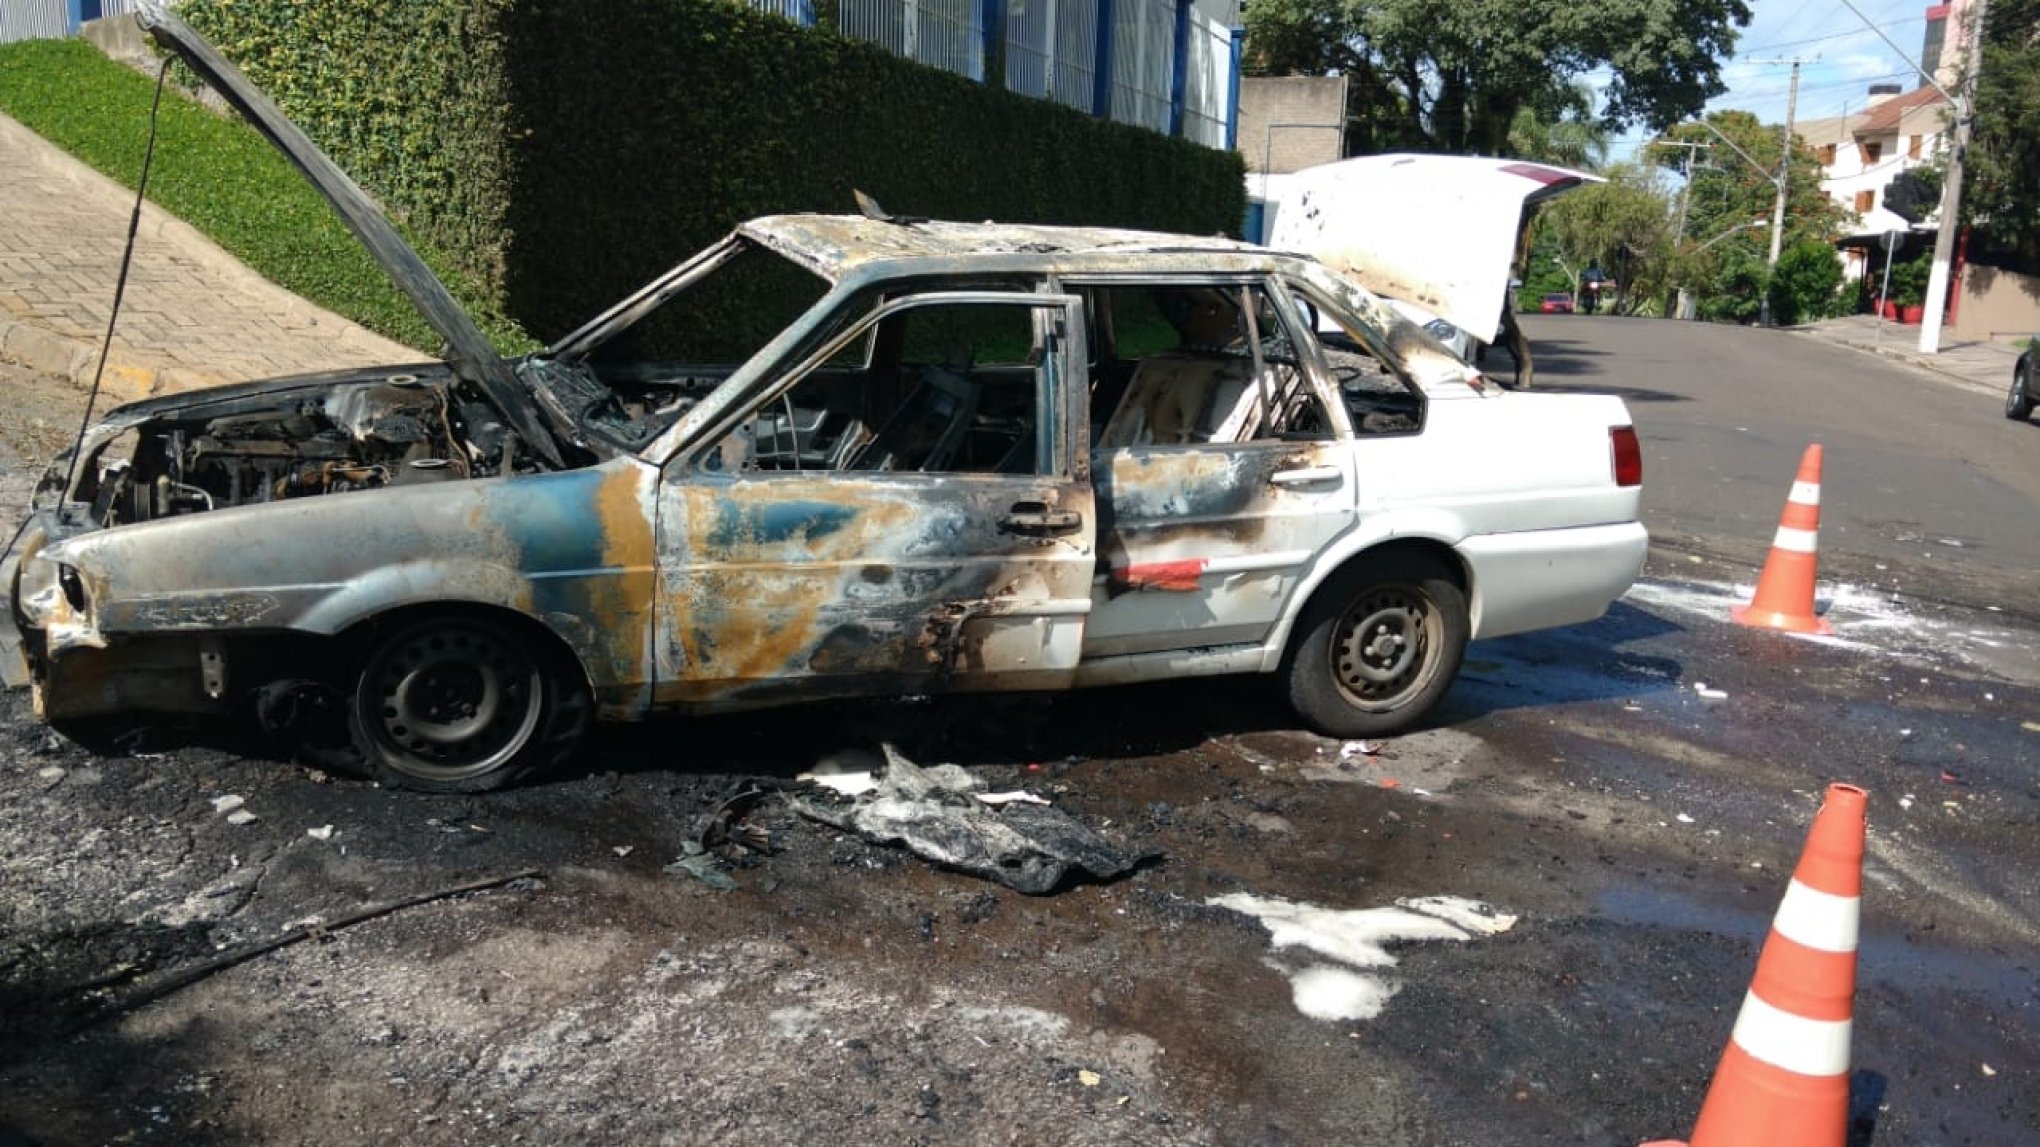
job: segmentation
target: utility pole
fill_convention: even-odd
[[[1674,248],[1683,243],[1684,234],[1689,206],[1692,175],[1692,163],[1695,146],[1686,147],[1682,168],[1682,185],[1679,212],[1675,236]]]
[[[1939,209],[1935,255],[1930,275],[1918,349],[1923,354],[1937,354],[1948,286],[1949,264],[1958,225],[1963,162],[1973,117],[1973,96],[1980,71],[1982,42],[1988,0],[1977,0],[1970,23],[1971,33],[1966,71],[1968,86],[1960,97],[1941,87],[1921,61],[1914,61],[1850,0],[1840,2],[1885,43],[1951,105],[1956,127]]]
[[[1981,64],[1981,51],[1988,0],[1977,0],[1971,18],[1965,80],[1961,96],[1953,101],[1955,132],[1942,191],[1935,248],[1918,345],[1920,354],[1938,354],[1949,283],[1951,258],[1958,229],[1963,166],[1974,117],[1974,100]]]
[[[1690,197],[1690,189],[1695,150],[1712,149],[1710,144],[1699,141],[1653,140],[1649,146],[1673,147],[1686,149],[1682,165],[1682,187],[1677,224],[1675,230],[1675,247],[1683,241]]]
[[[1774,277],[1780,255],[1789,181],[1789,167],[1793,146],[1793,129],[1801,64],[1798,58],[1791,60],[1791,72],[1787,112],[1785,120],[1776,183],[1776,195],[1771,226],[1766,285],[1760,306],[1762,326],[1772,326],[1770,278]]]

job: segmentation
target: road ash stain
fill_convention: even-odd
[[[1207,899],[1207,904],[1255,917],[1268,929],[1275,954],[1263,962],[1290,978],[1295,1006],[1307,1017],[1330,1021],[1371,1019],[1379,1015],[1401,984],[1381,973],[1398,965],[1388,946],[1393,943],[1438,940],[1465,942],[1477,936],[1500,934],[1513,927],[1518,917],[1499,913],[1485,903],[1451,896],[1397,899],[1395,907],[1338,911],[1300,902],[1236,893]],[[1285,959],[1280,953],[1289,948],[1303,949],[1337,963],[1306,963]]]

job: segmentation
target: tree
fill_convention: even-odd
[[[2027,269],[2040,269],[2040,175],[2040,88],[2040,0],[1991,0],[1983,36],[1981,73],[1975,89],[1973,135],[1965,161],[1962,213],[1965,220],[1987,228],[1995,245],[2014,254]]]
[[[1767,280],[1768,229],[1776,198],[1775,178],[1782,142],[1782,128],[1764,124],[1747,111],[1731,110],[1708,114],[1705,124],[1684,124],[1667,134],[1671,140],[1710,144],[1709,161],[1692,169],[1683,232],[1676,236],[1672,281],[1696,293],[1702,317],[1742,322],[1759,314]],[[1787,170],[1787,199],[1781,252],[1808,243],[1829,246],[1850,214],[1820,188],[1820,166],[1814,151],[1795,136]],[[1670,172],[1685,163],[1680,149],[1655,149],[1654,162]]]
[[[1576,287],[1570,261],[1560,254],[1556,244],[1546,231],[1532,224],[1529,253],[1521,270],[1522,283],[1517,290],[1516,301],[1519,311],[1537,311],[1543,295],[1560,292],[1572,292]]]
[[[1554,121],[1546,120],[1536,108],[1526,107],[1519,110],[1509,132],[1506,154],[1519,158],[1576,169],[1597,170],[1606,162],[1610,143],[1607,130],[1591,120],[1570,116]]]
[[[1639,282],[1651,282],[1670,251],[1671,206],[1652,169],[1631,165],[1619,165],[1610,171],[1607,182],[1578,188],[1544,206],[1533,225],[1538,233],[1532,251],[1540,241],[1576,275],[1583,268],[1594,265],[1614,280],[1617,305],[1633,311],[1635,300],[1650,293],[1635,290]]]
[[[1699,281],[1697,314],[1707,321],[1754,324],[1761,315],[1761,298],[1766,278],[1765,254],[1745,244],[1725,245],[1702,256],[1698,265],[1712,269]]]
[[[1840,313],[1844,304],[1840,291],[1844,276],[1840,258],[1833,245],[1815,240],[1802,240],[1783,251],[1768,284],[1773,320],[1780,325],[1795,325],[1801,322],[1833,316]]]
[[[1705,124],[1682,124],[1666,135],[1669,140],[1711,145],[1708,162],[1693,167],[1684,235],[1701,244],[1737,224],[1757,220],[1769,223],[1774,207],[1782,131],[1778,126],[1764,124],[1747,111],[1727,110],[1708,114]],[[1795,135],[1788,171],[1783,247],[1805,239],[1832,240],[1849,214],[1820,188],[1820,164],[1813,150]],[[1681,149],[1653,148],[1653,161],[1666,171],[1678,171],[1685,160]],[[1758,236],[1767,246],[1769,237]]]
[[[1256,0],[1247,8],[1247,67],[1257,74],[1342,74],[1349,79],[1348,153],[1369,154],[1398,148],[1492,155],[1506,154],[1519,113],[1530,108],[1548,123],[1560,122],[1579,101],[1572,82],[1597,68],[1609,70],[1598,120],[1603,128],[1616,131],[1639,122],[1659,129],[1697,112],[1707,99],[1724,91],[1719,66],[1751,16],[1746,0],[1606,0],[1577,4],[1493,0]]]

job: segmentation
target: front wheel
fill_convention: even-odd
[[[1444,563],[1420,554],[1399,554],[1372,561],[1364,558],[1322,586],[1302,616],[1287,662],[1287,686],[1293,709],[1314,730],[1333,737],[1382,736],[1421,720],[1440,700],[1456,676],[1470,632],[1465,594]]]
[[[2006,398],[2005,413],[2008,419],[2023,421],[2027,419],[2034,409],[2033,378],[2033,361],[2030,356],[2021,359],[2015,372]]]
[[[455,616],[402,625],[369,644],[353,700],[349,730],[371,776],[390,787],[445,793],[473,793],[499,789],[571,757],[587,726],[590,707],[587,688],[567,659],[490,619]]]

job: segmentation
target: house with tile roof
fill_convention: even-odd
[[[1885,196],[1893,178],[1940,155],[1950,124],[1950,104],[1932,87],[1924,86],[1902,93],[1893,85],[1873,86],[1863,111],[1799,122],[1794,133],[1816,153],[1822,168],[1821,189],[1858,217],[1842,244],[1846,275],[1859,278],[1868,268],[1879,237],[1890,231],[1912,232],[1916,227],[1886,207]],[[1930,238],[1933,229],[1925,220],[1919,225]]]

